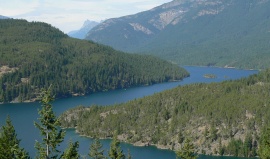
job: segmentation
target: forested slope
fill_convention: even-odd
[[[270,47],[269,43],[270,27],[270,11],[269,13],[270,4],[270,0],[173,0],[173,1],[143,12],[118,18],[109,19],[103,22],[91,30],[88,34],[86,38],[104,44],[111,46],[116,49],[135,53],[151,54],[182,65],[193,65],[216,66],[225,67],[225,66],[242,68],[263,69],[270,67],[269,58],[269,53]]]
[[[107,46],[97,44],[90,41],[80,40],[70,38],[59,30],[47,24],[38,22],[28,22],[24,20],[17,20],[9,19],[0,21],[0,102],[9,102],[15,99],[18,101],[23,101],[36,98],[41,88],[46,88],[53,83],[53,93],[58,97],[64,97],[74,95],[80,95],[95,92],[134,86],[151,84],[173,80],[179,80],[189,75],[184,69],[160,59],[150,56],[132,55],[117,51]]]
[[[137,144],[154,145],[164,148],[177,149],[185,138],[190,138],[195,145],[197,152],[209,154],[243,156],[255,156],[259,141],[259,136],[265,126],[269,126],[270,106],[269,89],[270,91],[270,70],[266,70],[250,77],[234,81],[226,81],[221,83],[201,84],[194,84],[182,86],[150,96],[135,100],[122,104],[105,107],[91,106],[93,107],[79,107],[66,111],[61,117],[62,127],[75,127],[80,134],[89,136],[110,137],[115,130],[117,130],[122,140],[128,142]]]

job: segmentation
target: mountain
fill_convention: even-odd
[[[42,88],[48,88],[52,83],[53,93],[58,98],[76,95],[82,95],[96,92],[142,85],[146,85],[173,80],[179,80],[189,75],[185,70],[164,60],[161,60],[155,57],[129,54],[117,51],[110,47],[98,44],[88,41],[71,38],[59,30],[45,23],[35,22],[28,22],[24,20],[18,20],[9,19],[0,21],[0,99],[0,103],[4,102],[34,100]]]
[[[4,16],[0,15],[0,19],[9,19],[9,17]]]
[[[266,68],[270,67],[269,60],[270,56],[269,52],[270,48],[269,42],[270,28],[270,0],[175,0],[147,11],[132,15],[107,20],[92,29],[88,34],[86,38],[97,42],[111,46],[119,50],[147,54],[151,54],[182,65],[202,65],[228,67],[249,68]]]
[[[72,37],[80,39],[84,39],[89,31],[94,27],[100,23],[94,21],[86,20],[83,25],[79,30],[72,31],[67,34],[71,37]]]
[[[114,131],[118,131],[118,136],[122,141],[143,146],[155,145],[161,148],[176,150],[182,145],[184,140],[188,138],[194,143],[196,152],[200,154],[221,155],[229,155],[241,157],[255,157],[259,144],[260,137],[265,127],[269,127],[270,123],[270,106],[269,90],[270,88],[270,71],[269,69],[252,76],[234,81],[226,81],[221,83],[201,84],[194,84],[176,87],[176,88],[139,99],[132,100],[126,103],[103,107],[96,106],[86,107],[81,106],[68,110],[62,114],[60,118],[62,127],[75,128],[79,134],[94,137],[107,138],[111,137]]]

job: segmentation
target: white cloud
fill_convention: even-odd
[[[27,13],[28,12],[30,12],[36,9],[39,3],[38,4],[38,0],[24,0],[26,1],[18,0],[0,0],[0,15],[14,16]]]
[[[0,15],[2,15],[17,18],[21,18],[26,19],[30,21],[41,21],[52,24],[52,25],[57,27],[66,32],[73,30],[79,29],[83,23],[86,19],[98,21],[107,19],[117,17],[133,14],[150,9],[154,7],[170,1],[172,0],[0,0],[1,5],[0,8]]]

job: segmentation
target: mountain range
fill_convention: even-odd
[[[94,27],[100,23],[95,21],[86,20],[83,25],[79,30],[75,30],[68,33],[69,36],[72,37],[80,39],[84,39],[88,32]]]
[[[106,20],[95,27],[87,34],[86,39],[111,46],[116,49],[133,53],[151,54],[182,65],[199,65],[246,68],[265,68],[270,67],[269,60],[270,56],[269,52],[270,48],[269,42],[270,28],[270,0],[175,0],[147,11],[132,15],[116,18]]]
[[[0,15],[0,19],[9,19],[9,17],[4,16]]]

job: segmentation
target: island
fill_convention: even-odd
[[[217,78],[217,76],[213,74],[204,74],[203,77],[206,78]]]

